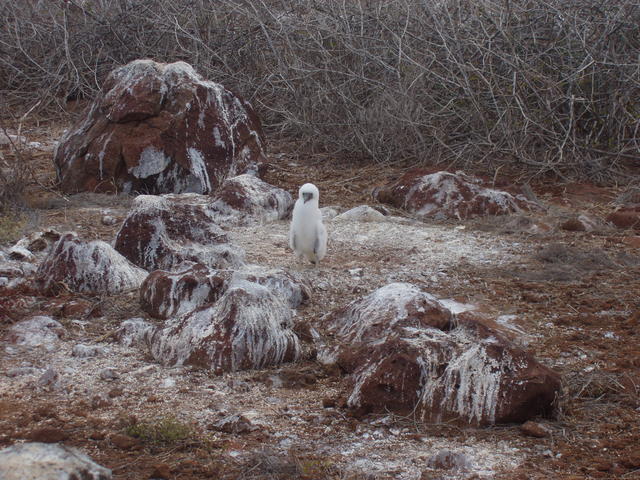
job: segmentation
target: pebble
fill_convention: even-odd
[[[72,352],[72,356],[80,358],[89,358],[104,355],[106,354],[106,350],[104,347],[92,345],[77,344],[73,348]]]
[[[115,380],[119,378],[119,376],[115,370],[116,369],[110,368],[105,368],[99,372],[99,377],[100,379],[109,381],[111,380]]]
[[[38,384],[42,386],[47,386],[54,385],[57,381],[59,379],[59,375],[57,371],[52,368],[48,368],[42,375],[38,380]]]
[[[549,436],[550,432],[547,428],[540,424],[532,421],[528,421],[520,426],[520,430],[524,435],[537,438],[543,438]]]

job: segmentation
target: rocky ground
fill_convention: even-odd
[[[307,340],[304,360],[276,368],[219,375],[189,367],[169,368],[158,365],[143,348],[122,346],[113,335],[123,320],[145,317],[135,290],[108,297],[60,291],[53,297],[27,291],[0,298],[0,337],[21,319],[44,314],[55,317],[64,327],[63,335],[47,348],[23,348],[0,342],[0,449],[24,441],[60,441],[80,448],[99,464],[111,469],[116,479],[166,478],[443,479],[499,478],[510,479],[640,478],[640,352],[637,333],[640,321],[640,238],[638,231],[618,229],[605,222],[627,189],[538,181],[531,185],[545,212],[466,221],[422,222],[399,210],[387,208],[384,222],[326,220],[329,240],[328,255],[318,268],[297,264],[287,246],[287,221],[225,228],[232,242],[245,249],[247,262],[298,272],[311,286],[310,300],[294,312],[297,324],[315,326],[322,315],[391,282],[411,282],[445,301],[453,310],[476,310],[492,316],[544,364],[563,375],[563,391],[555,418],[536,418],[534,424],[465,429],[451,424],[427,424],[388,413],[358,417],[340,406],[345,380],[314,360],[314,346]],[[84,238],[112,242],[131,205],[130,197],[86,194],[63,198],[55,189],[51,150],[60,129],[35,126],[22,132],[33,143],[29,147],[37,179],[27,191],[31,210],[25,231],[75,231]],[[370,192],[403,174],[404,167],[349,164],[320,156],[303,158],[285,144],[271,150],[273,161],[265,180],[295,195],[300,184],[310,181],[319,186],[321,206],[333,206],[336,213],[361,204],[375,205]],[[518,183],[516,178],[499,178],[499,183]],[[10,147],[2,147],[5,158],[12,154]]]

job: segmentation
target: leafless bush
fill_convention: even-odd
[[[0,0],[0,14],[7,20],[0,33],[0,91],[14,102],[49,104],[71,98],[94,95],[106,73],[118,65],[143,56],[162,61],[184,60],[194,64],[203,75],[240,91],[258,107],[268,128],[328,153],[356,155],[379,162],[402,159],[494,169],[503,164],[527,169],[531,173],[608,180],[626,168],[640,166],[640,4],[633,0],[545,0],[534,2],[515,0],[208,0],[169,1],[163,0],[23,1]]]

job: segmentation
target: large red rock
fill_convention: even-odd
[[[36,285],[45,292],[54,292],[60,288],[67,288],[73,291],[78,292],[105,294],[113,294],[138,287],[147,276],[148,272],[134,265],[105,242],[96,240],[87,242],[78,238],[77,234],[70,232],[63,235],[50,251],[38,268],[36,275]]]
[[[163,329],[156,330],[151,336],[150,341],[151,352],[154,358],[165,365],[193,365],[213,370],[215,372],[233,371],[257,368],[293,361],[299,357],[301,350],[298,338],[292,330],[293,323],[291,308],[265,287],[248,281],[238,281],[232,283],[222,297],[213,304],[196,310],[179,318],[168,320]]]
[[[175,272],[170,272],[159,270],[152,272],[143,283],[140,290],[140,296],[142,309],[153,317],[163,319],[188,313],[198,308],[215,302],[223,294],[225,278],[222,274],[201,264],[195,264]]]
[[[249,173],[226,179],[213,196],[212,208],[217,211],[220,224],[236,224],[249,223],[253,221],[260,221],[265,222],[278,220],[286,218],[289,214],[293,205],[293,200],[289,192],[269,184]]]
[[[526,210],[533,210],[541,208],[520,195],[515,196],[507,192],[482,187],[479,179],[459,172],[455,174],[445,171],[430,173],[423,169],[414,169],[407,172],[395,182],[375,191],[374,195],[377,200],[405,210],[421,218],[433,218],[438,220],[449,219],[455,219],[462,220],[481,216],[509,214]]]
[[[200,263],[213,268],[221,268],[236,267],[243,264],[244,252],[228,243],[228,237],[217,224],[217,213],[211,206],[211,200],[209,196],[194,194],[172,194],[163,196],[141,195],[135,198],[132,208],[116,236],[115,249],[135,264],[150,271],[157,270],[173,271],[186,261]]]
[[[95,101],[86,115],[63,136],[56,150],[54,159],[62,190],[69,193],[84,191],[98,192],[180,193],[184,192],[211,193],[226,178],[250,171],[257,172],[264,161],[263,136],[260,122],[250,104],[215,82],[203,80],[186,62],[163,64],[148,60],[137,60],[113,71],[104,82],[102,93]]]
[[[321,344],[318,358],[325,363],[335,363],[349,374],[350,390],[347,405],[363,412],[394,412],[430,422],[454,421],[472,425],[489,425],[499,423],[522,422],[538,415],[551,413],[560,388],[560,376],[536,361],[533,356],[508,341],[499,331],[468,315],[456,317],[435,298],[411,284],[395,283],[381,288],[369,295],[323,318],[321,324],[334,339],[327,344]]]

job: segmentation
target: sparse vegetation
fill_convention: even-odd
[[[23,214],[16,212],[7,212],[5,213],[0,211],[0,244],[12,243],[18,240],[22,234],[27,223],[27,220]]]
[[[138,422],[130,425],[125,429],[125,433],[130,436],[141,439],[143,442],[162,445],[166,446],[178,443],[189,439],[193,434],[191,427],[173,417],[161,417],[148,421]]]
[[[617,177],[640,162],[640,60],[640,8],[634,0],[549,0],[541,2],[490,0],[450,0],[423,2],[416,0],[299,1],[281,0],[160,1],[138,0],[115,0],[47,2],[41,0],[1,1],[0,11],[5,21],[0,33],[0,90],[12,105],[63,108],[66,100],[94,97],[107,73],[115,67],[142,56],[162,61],[184,60],[195,65],[202,74],[239,91],[256,105],[271,132],[297,138],[301,148],[382,162],[402,160],[496,170],[503,164],[536,175],[549,174],[602,181]]]

